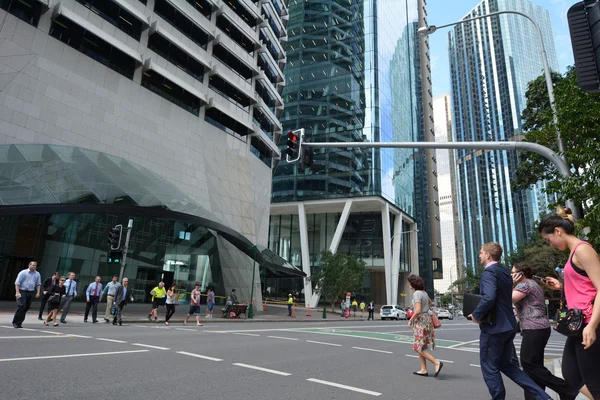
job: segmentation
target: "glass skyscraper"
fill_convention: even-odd
[[[535,26],[524,17],[516,15],[501,15],[455,26],[449,34],[449,48],[454,120],[455,141],[494,141],[521,140],[522,128],[521,115],[526,106],[525,94],[528,83],[543,73],[541,49]],[[515,191],[512,184],[518,159],[517,153],[504,151],[456,150],[456,157],[460,210],[463,232],[464,252],[466,267],[471,268],[479,262],[477,257],[481,244],[491,241],[500,242],[506,253],[515,250],[516,246],[530,235],[533,225],[550,200],[540,191],[542,183],[524,191]],[[503,10],[513,10],[527,14],[539,24],[551,69],[558,71],[558,66],[549,14],[547,10],[526,0],[484,0],[463,18],[466,19]]]

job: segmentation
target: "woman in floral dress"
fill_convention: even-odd
[[[429,314],[429,309],[432,303],[424,289],[424,282],[422,278],[416,275],[412,274],[408,276],[408,284],[410,289],[414,292],[412,301],[414,312],[413,316],[409,319],[408,326],[413,326],[414,338],[413,348],[419,357],[421,367],[419,371],[413,372],[413,374],[421,376],[428,376],[426,361],[429,360],[435,367],[435,372],[434,377],[438,376],[443,366],[443,362],[436,359],[428,350],[435,350],[435,341],[434,330],[431,318]]]

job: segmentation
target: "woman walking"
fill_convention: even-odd
[[[166,301],[165,306],[166,304],[165,326],[170,324],[168,322],[175,312],[176,302],[176,293],[175,291],[176,285],[172,285],[167,291],[166,296]]]
[[[52,320],[53,322],[53,326],[59,326],[56,320],[58,310],[62,297],[66,294],[66,290],[64,284],[66,279],[64,276],[59,279],[58,283],[48,290],[48,315],[44,321],[44,326],[49,326],[49,321]]]
[[[552,277],[545,278],[548,286],[556,290],[560,290],[564,287],[564,292],[568,308],[580,309],[584,315],[584,328],[581,335],[567,337],[562,360],[562,371],[566,381],[590,399],[600,399],[600,369],[597,364],[600,357],[600,343],[596,340],[599,333],[600,312],[600,260],[597,253],[589,243],[581,240],[574,233],[574,224],[575,220],[570,209],[566,208],[559,208],[556,214],[543,218],[538,228],[540,234],[550,245],[561,250],[571,249],[569,258],[564,267],[564,284]]]
[[[444,364],[431,355],[428,350],[435,350],[435,341],[434,330],[431,318],[428,312],[432,303],[424,289],[424,282],[422,278],[416,275],[412,274],[407,278],[409,287],[413,292],[413,299],[412,301],[414,312],[413,316],[409,319],[408,326],[413,326],[414,340],[413,348],[419,356],[421,369],[412,373],[421,376],[429,376],[426,363],[428,359],[435,367],[435,372],[434,377],[438,376]]]
[[[512,300],[515,305],[517,315],[520,325],[522,340],[520,355],[521,366],[526,374],[542,389],[548,387],[558,393],[561,400],[572,400],[576,398],[579,391],[562,379],[553,375],[544,365],[544,351],[551,334],[550,323],[546,315],[544,291],[533,279],[533,271],[526,262],[514,264],[511,272],[513,281],[515,285],[512,295]],[[525,400],[535,399],[529,392],[525,391]]]

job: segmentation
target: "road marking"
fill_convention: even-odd
[[[307,381],[335,387],[344,389],[361,393],[371,395],[376,397],[381,395],[381,393],[368,390],[350,386],[340,384],[332,382],[320,380],[319,379],[309,378]]]
[[[21,361],[33,360],[50,359],[62,358],[83,357],[94,356],[109,355],[113,355],[135,353],[147,352],[150,350],[131,350],[129,351],[103,352],[99,353],[90,353],[76,354],[64,355],[48,356],[28,357],[12,358],[4,359],[0,359],[0,362]]]
[[[464,342],[459,343],[448,347],[449,348],[455,348],[457,347],[479,342],[479,339],[475,340]]]
[[[163,347],[150,345],[138,343],[133,343],[131,344],[135,346],[146,347],[151,348],[159,350],[170,350],[170,348]]]
[[[389,351],[388,351],[373,349],[358,347],[351,347],[354,349],[369,351],[383,353],[389,354],[393,354],[393,352]]]
[[[93,337],[89,336],[79,335],[73,334],[65,334],[71,338],[87,338],[89,339]]]
[[[199,332],[195,329],[187,328],[174,328],[175,330],[184,331],[195,332]]]
[[[38,331],[37,329],[27,328],[20,328],[21,330],[26,331]]]
[[[223,359],[216,358],[192,353],[181,351],[176,352],[179,354],[180,354],[198,358],[205,359],[213,361],[223,361]]]
[[[470,366],[474,367],[481,368],[481,366],[477,364],[470,364]]]
[[[53,331],[39,330],[39,332],[47,333],[57,335],[62,335],[64,334],[59,332]]]
[[[43,336],[0,336],[0,339],[48,339],[53,338],[51,339],[58,338],[66,338],[66,336],[48,336],[47,335]]]
[[[258,370],[261,371],[278,375],[285,376],[289,376],[292,374],[284,372],[265,368],[260,367],[241,363],[233,363],[233,365],[250,369]]]
[[[282,337],[278,336],[267,336],[267,338],[281,339],[284,340],[292,340],[296,341],[300,339],[295,338]]]
[[[438,359],[438,361],[440,361],[448,363],[454,363],[454,361],[450,360]],[[416,358],[420,358],[419,357],[418,355],[413,355],[405,354],[406,357]]]
[[[105,338],[96,338],[96,340],[103,341],[111,342],[116,343],[128,343],[125,341],[120,340]]]
[[[243,333],[233,333],[232,334],[239,335],[250,336],[257,337],[261,336],[259,334]]]
[[[309,343],[310,343],[326,345],[333,346],[341,347],[342,346],[341,344],[337,344],[324,342],[308,340],[305,341]]]

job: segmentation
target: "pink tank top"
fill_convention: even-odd
[[[591,245],[587,242],[581,241],[572,250],[564,269],[564,284],[566,301],[569,308],[576,308],[582,310],[585,316],[585,322],[588,323],[591,319],[593,308],[593,302],[596,296],[596,290],[590,278],[579,273],[580,272],[585,272],[572,263],[573,256],[578,246],[582,244]]]

